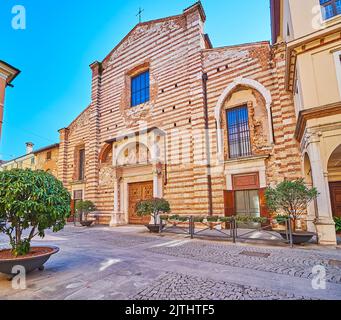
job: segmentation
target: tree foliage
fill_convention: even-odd
[[[317,198],[318,194],[316,188],[309,189],[305,184],[303,179],[293,181],[289,181],[285,180],[279,184],[274,188],[269,187],[266,192],[266,199],[267,207],[275,213],[284,214],[292,218],[294,222],[294,226],[296,226],[296,220],[306,213],[308,205],[315,199]]]
[[[83,201],[84,200],[77,202],[75,209],[78,211],[85,213],[87,213],[94,212],[96,209],[96,207],[92,201],[87,200]]]
[[[70,213],[70,202],[71,200],[69,192],[64,188],[62,183],[53,176],[43,171],[33,171],[29,169],[24,170],[20,169],[12,169],[14,170],[0,172],[0,220],[7,222],[0,227],[0,231],[6,234],[9,238],[12,249],[12,253],[16,256],[25,255],[30,251],[30,244],[32,239],[37,235],[43,238],[46,230],[51,228],[53,232],[58,232],[63,228]],[[24,230],[27,235],[24,237]]]
[[[341,217],[334,217],[336,232],[341,232]]]
[[[169,202],[164,199],[157,198],[153,198],[155,199],[140,201],[136,206],[136,211],[137,215],[141,217],[146,216],[152,216],[154,219],[154,223],[156,224],[158,220],[159,215],[168,213],[171,211]]]

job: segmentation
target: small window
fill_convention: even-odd
[[[31,158],[31,165],[34,165],[35,163],[35,158]]]
[[[246,157],[252,155],[250,137],[249,121],[248,116],[248,111],[247,106],[235,108],[227,111],[227,125],[228,133],[229,153],[229,157],[232,158]]]
[[[52,156],[51,151],[50,151],[46,153],[46,160],[51,160]]]
[[[79,172],[78,177],[79,181],[83,181],[85,177],[85,150],[83,149],[79,151]]]
[[[149,70],[147,71],[142,73],[136,76],[131,78],[131,106],[133,107],[144,103],[149,101],[150,99],[150,87]]]
[[[341,14],[341,0],[320,0],[320,1],[322,12],[323,19],[326,20],[333,18],[333,17]]]

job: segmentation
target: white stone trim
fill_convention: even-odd
[[[218,150],[218,154],[220,158],[223,153],[223,142],[221,126],[221,111],[228,95],[238,86],[241,85],[245,86],[250,87],[256,90],[262,95],[265,100],[268,115],[269,129],[269,140],[270,144],[274,144],[273,136],[273,132],[271,118],[271,111],[272,99],[270,91],[263,86],[262,84],[255,80],[239,77],[234,80],[223,92],[219,98],[215,108],[215,116],[218,127],[217,134]]]
[[[232,191],[233,187],[232,176],[235,175],[255,173],[259,173],[260,188],[267,188],[266,172],[265,157],[257,157],[255,158],[245,159],[238,161],[229,161],[228,164],[225,164],[225,171],[226,181],[227,185],[226,186],[227,190]]]
[[[341,55],[341,49],[340,51],[334,52],[334,56],[336,71],[336,73],[338,84],[340,96],[340,100],[341,98],[341,63],[340,59]]]

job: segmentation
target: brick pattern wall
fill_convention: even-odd
[[[257,80],[271,92],[273,103],[273,117],[276,143],[268,152],[270,157],[267,163],[267,182],[271,183],[284,178],[295,178],[300,176],[300,164],[298,146],[293,137],[295,126],[295,116],[292,97],[284,91],[284,75],[285,47],[272,47],[266,42],[207,50],[204,39],[204,21],[196,6],[181,15],[138,25],[123,40],[101,63],[92,63],[92,103],[67,129],[61,130],[60,135],[59,176],[68,188],[74,181],[73,176],[75,163],[74,149],[84,143],[86,152],[86,198],[95,202],[99,211],[104,214],[113,213],[113,185],[111,177],[111,160],[101,164],[98,157],[107,140],[114,138],[127,129],[137,131],[141,122],[150,127],[159,127],[167,133],[166,141],[167,151],[167,183],[164,187],[164,197],[170,201],[174,214],[208,214],[208,188],[206,163],[202,161],[206,152],[204,142],[197,140],[205,126],[202,75],[205,71],[208,75],[208,85],[209,129],[215,134],[216,125],[214,110],[221,93],[235,78],[242,77]],[[150,71],[151,98],[149,102],[131,109],[127,98],[130,90],[126,75],[147,65]],[[213,175],[213,194],[214,214],[223,214],[223,191],[225,187],[225,177],[221,172]],[[211,133],[210,150],[213,163],[217,160],[217,146],[216,135]],[[257,130],[254,129],[253,141],[257,141]],[[254,92],[256,101],[260,101],[259,94]],[[181,162],[175,161],[179,157]]]

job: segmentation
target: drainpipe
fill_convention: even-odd
[[[208,77],[207,73],[203,73],[202,78],[203,91],[204,107],[205,129],[206,154],[207,164],[207,173],[208,191],[209,213],[210,216],[213,216],[213,205],[212,186],[211,165],[210,145],[209,132],[209,126],[208,107],[207,86]]]

